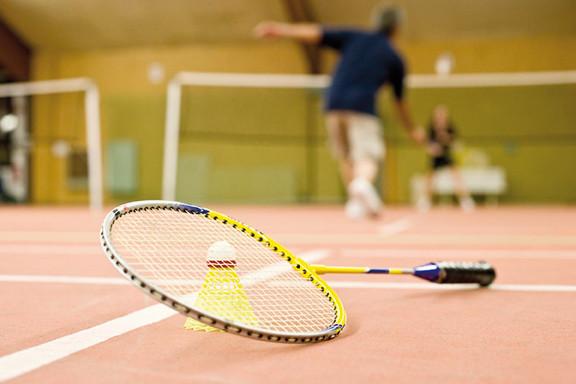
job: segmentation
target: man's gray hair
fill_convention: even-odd
[[[402,22],[404,18],[404,13],[400,8],[393,6],[388,6],[380,5],[375,8],[373,12],[373,24],[376,30],[388,36],[392,35],[394,32]]]

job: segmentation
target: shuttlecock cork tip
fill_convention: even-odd
[[[236,253],[235,249],[229,242],[225,241],[216,241],[209,247],[207,255],[207,263],[208,267],[213,268],[234,268],[236,265]]]

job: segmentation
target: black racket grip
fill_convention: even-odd
[[[482,261],[478,262],[434,262],[440,268],[440,274],[437,282],[441,284],[451,284],[474,283],[484,287],[489,286],[496,279],[496,271],[489,263]]]

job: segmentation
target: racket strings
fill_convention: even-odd
[[[202,215],[173,210],[147,209],[130,212],[118,218],[112,226],[111,237],[117,250],[134,272],[153,283],[158,288],[190,306],[208,314],[236,322],[280,332],[316,332],[327,328],[334,324],[336,314],[334,305],[322,291],[264,244],[228,224]],[[206,261],[209,248],[215,243],[223,240],[227,241],[235,250],[236,266],[231,273],[208,268]]]

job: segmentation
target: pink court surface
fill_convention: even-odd
[[[499,275],[493,288],[444,287],[405,277],[368,275],[326,276],[345,304],[349,319],[344,333],[333,341],[310,345],[286,345],[267,343],[221,333],[201,333],[182,330],[183,317],[152,301],[124,281],[102,254],[98,240],[99,226],[104,215],[80,208],[0,207],[0,381],[19,383],[287,383],[299,382],[373,383],[575,383],[576,377],[572,370],[576,353],[576,207],[528,207],[482,208],[468,214],[447,207],[420,214],[407,208],[390,208],[379,221],[351,222],[344,217],[339,206],[249,207],[211,206],[262,230],[306,259],[329,265],[410,266],[436,260],[487,260],[496,267]]]

